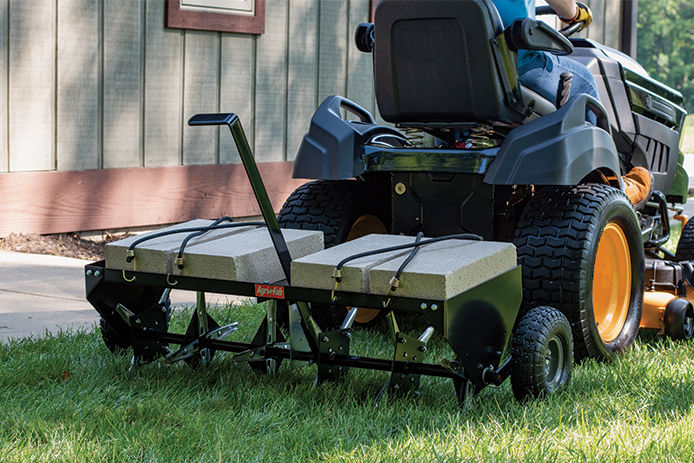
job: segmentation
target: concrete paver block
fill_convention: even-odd
[[[413,243],[416,238],[407,236],[371,234],[357,239],[293,261],[291,270],[292,280],[292,285],[302,287],[331,290],[335,288],[335,281],[332,277],[333,270],[342,259],[362,252],[405,244]],[[398,256],[409,254],[410,250],[406,249],[399,251],[394,251],[361,258],[347,263],[342,269],[342,281],[338,286],[338,290],[352,292],[369,292],[369,270]]]
[[[138,235],[107,244],[106,249],[106,268],[133,270],[155,273],[173,273],[173,262],[181,243],[189,233],[181,233],[155,238],[137,245],[135,251],[136,261],[130,263],[126,261],[128,247],[135,241],[147,235]],[[256,226],[241,226],[239,227],[213,230],[190,240],[186,248],[198,244],[203,243],[226,236],[232,235],[257,228]],[[152,232],[157,233],[184,228],[202,227],[212,224],[212,220],[196,219]]]
[[[189,241],[183,253],[183,269],[179,269],[175,262],[181,243],[189,233],[170,235],[143,242],[135,247],[136,270],[144,272],[252,282],[274,282],[285,279],[267,228],[252,226],[237,227],[211,231]],[[293,259],[323,250],[324,245],[322,232],[305,230],[282,230]],[[126,261],[128,247],[143,235],[108,244],[106,251],[106,267],[114,269],[135,270],[134,264]],[[212,221],[199,219],[169,227],[155,232],[210,225]]]
[[[483,241],[448,240],[421,247],[414,259],[405,268],[400,279],[400,285],[393,294],[398,296],[442,300],[449,299],[517,266],[516,247],[510,243]],[[371,294],[387,294],[391,286],[390,281],[406,257],[402,256],[390,260],[370,270]]]
[[[254,282],[275,282],[285,278],[267,228],[260,228],[220,239],[188,246],[184,254],[184,266],[182,270],[175,269],[174,274],[226,280]],[[282,232],[293,260],[320,251],[324,248],[323,233],[319,231],[284,229]]]

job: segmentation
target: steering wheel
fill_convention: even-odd
[[[579,21],[564,28],[558,31],[567,38],[580,30],[584,26],[585,21]],[[535,9],[536,16],[552,15],[557,16],[556,12],[549,6],[540,6]]]

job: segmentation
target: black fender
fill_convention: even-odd
[[[294,178],[337,180],[354,178],[365,172],[362,157],[364,143],[378,134],[387,134],[402,138],[403,134],[392,128],[376,124],[371,114],[359,105],[341,96],[333,95],[325,99],[312,118],[308,133],[304,136],[295,160],[293,174]],[[343,109],[348,113],[358,116],[358,121],[345,120],[342,116]]]
[[[618,178],[621,186],[620,166],[617,149],[611,135],[611,130],[605,109],[597,100],[585,94],[574,97],[558,110],[545,116],[527,123],[511,131],[499,150],[497,157],[491,164],[484,178],[485,183],[496,185],[576,185],[584,178],[594,171],[610,172]],[[585,115],[588,108],[597,116],[597,125],[587,124]]]

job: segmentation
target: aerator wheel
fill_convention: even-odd
[[[382,214],[378,207],[378,202],[371,197],[366,182],[351,180],[328,181],[318,180],[303,185],[294,191],[285,202],[279,214],[279,224],[283,228],[324,231],[325,248],[328,248],[373,233],[385,234],[388,230],[380,218]],[[314,304],[313,316],[321,327],[336,327],[343,321],[347,311],[344,306],[332,305],[327,306]],[[359,309],[355,322],[362,324],[370,323],[379,315],[380,311],[371,309]]]
[[[115,354],[124,354],[130,346],[104,318],[100,318],[99,324],[102,337],[104,343],[109,350],[110,351]]]
[[[680,262],[694,260],[694,220],[689,220],[682,229],[681,235],[679,239],[674,260]]]
[[[522,402],[530,398],[535,398],[556,392],[566,386],[570,380],[573,361],[573,346],[571,328],[565,316],[555,308],[547,306],[540,306],[532,309],[523,315],[514,329],[512,344],[511,360],[512,366],[511,381],[513,393],[517,400]]]
[[[633,343],[639,328],[644,285],[644,254],[638,221],[630,201],[621,191],[606,185],[579,185],[572,187],[552,187],[540,189],[526,207],[516,229],[514,243],[518,249],[519,262],[523,267],[524,311],[538,305],[551,305],[558,308],[569,320],[573,331],[575,357],[579,360],[585,358],[610,359]]]

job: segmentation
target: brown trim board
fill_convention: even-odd
[[[0,237],[12,233],[59,233],[77,231],[114,229],[180,222],[196,218],[217,218],[222,216],[243,217],[261,215],[242,165],[238,164],[173,167],[116,169],[65,172],[29,172],[0,174],[0,196],[3,202],[0,217]],[[257,164],[275,210],[279,210],[287,196],[307,180],[291,178],[293,162],[268,162]]]
[[[381,0],[370,0],[370,13],[369,20],[370,22],[374,22],[375,15],[375,11],[377,6],[380,1]]]
[[[255,0],[255,14],[251,16],[188,10],[181,8],[181,0],[167,0],[166,9],[166,26],[170,28],[177,28],[255,34],[263,34],[265,31],[265,0]]]

